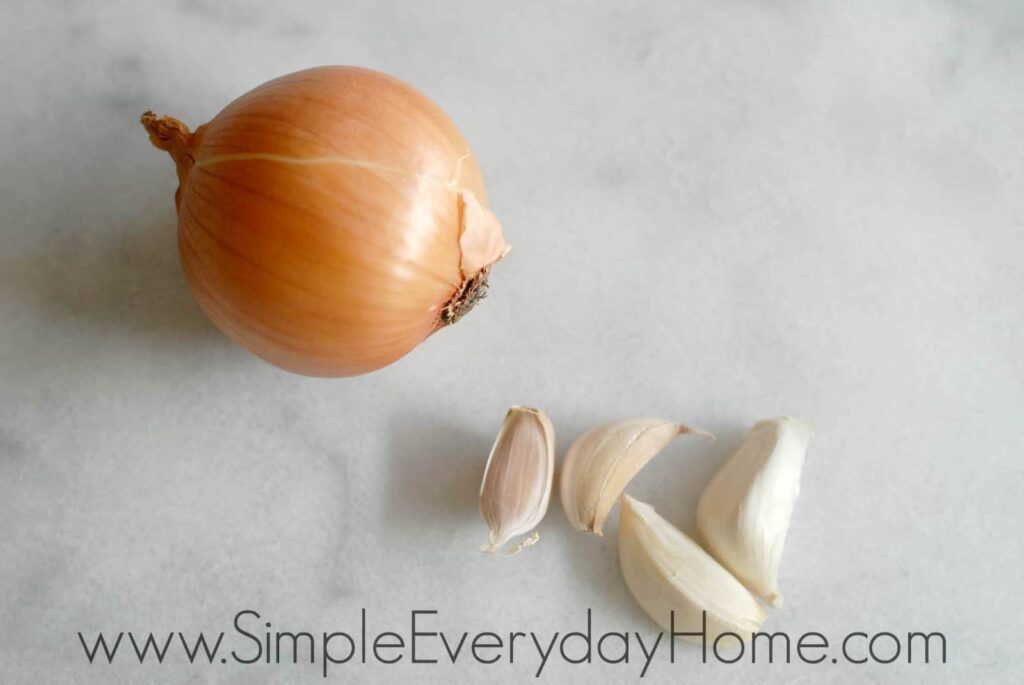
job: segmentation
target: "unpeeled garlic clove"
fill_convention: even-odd
[[[649,505],[623,494],[619,528],[619,557],[622,574],[631,593],[644,611],[663,628],[679,633],[698,633],[703,630],[708,644],[724,633],[736,634],[742,640],[748,640],[751,633],[758,631],[767,614],[755,597],[730,573],[693,540],[665,520]],[[737,643],[735,638],[725,636],[717,643],[723,646]],[[691,636],[685,639],[700,642],[701,637]],[[701,613],[706,611],[706,625]]]
[[[774,606],[780,606],[782,601],[778,586],[778,569],[794,505],[799,493],[801,472],[812,428],[804,422],[785,417],[758,422],[751,430],[739,448],[716,473],[700,498],[697,513],[698,529],[708,550],[753,592]]]
[[[560,494],[563,506],[572,525],[579,530],[602,535],[603,523],[623,490],[641,468],[677,436],[685,433],[710,434],[662,419],[641,418],[617,421],[599,426],[582,435],[569,449],[560,473]]]
[[[506,552],[501,549],[510,541],[533,530],[546,514],[552,489],[555,457],[555,440],[553,427],[547,416],[538,409],[514,406],[508,412],[488,458],[479,497],[480,510],[489,530],[488,542],[480,550],[505,556],[512,556],[539,540],[539,533],[535,532]]]

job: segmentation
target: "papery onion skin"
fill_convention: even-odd
[[[223,332],[255,354],[284,369],[312,376],[351,376],[373,371],[402,357],[438,329],[457,320],[485,293],[490,266],[508,252],[498,221],[488,208],[485,187],[477,163],[457,128],[437,105],[407,84],[379,72],[353,67],[317,67],[272,80],[236,99],[207,124],[192,132],[178,120],[147,113],[141,118],[154,145],[172,154],[180,182],[176,196],[180,258],[189,284],[202,309]]]

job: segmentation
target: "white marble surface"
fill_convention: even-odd
[[[406,625],[411,608],[437,608],[446,631],[578,629],[592,606],[597,630],[656,631],[620,582],[614,534],[602,542],[570,531],[557,502],[543,526],[541,544],[512,561],[483,558],[475,495],[488,446],[509,403],[546,407],[564,447],[595,422],[635,414],[675,417],[718,433],[718,444],[674,444],[629,489],[677,523],[689,526],[699,489],[753,420],[787,412],[818,427],[781,572],[787,603],[765,627],[797,632],[942,630],[950,641],[948,665],[703,666],[692,647],[651,667],[649,682],[1020,682],[1023,462],[1024,6],[1015,1],[565,3],[243,2],[215,0],[26,3],[6,0],[0,11],[0,683],[321,683],[318,667],[183,665],[180,653],[163,665],[86,665],[76,631],[226,631],[236,610],[255,608],[282,630],[353,630],[364,606],[379,630]],[[313,380],[276,371],[228,343],[193,304],[176,262],[172,164],[150,146],[136,119],[148,107],[200,124],[236,95],[271,77],[321,63],[361,64],[394,73],[422,88],[449,110],[477,151],[514,252],[494,273],[492,295],[473,315],[383,372],[352,380]],[[513,665],[337,667],[330,682],[515,682],[533,677],[537,658],[526,654]],[[641,667],[550,664],[543,679],[563,684],[635,679]]]

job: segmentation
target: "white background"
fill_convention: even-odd
[[[320,683],[318,666],[187,666],[178,652],[164,665],[87,666],[75,632],[228,630],[235,611],[255,608],[279,630],[358,630],[358,609],[368,609],[372,630],[407,629],[410,609],[438,609],[435,626],[450,631],[579,630],[592,606],[596,631],[658,631],[633,602],[618,575],[614,521],[605,540],[571,532],[555,500],[538,545],[512,560],[484,558],[475,495],[490,443],[509,404],[542,406],[554,420],[561,449],[598,422],[637,414],[674,418],[718,433],[717,444],[679,439],[628,490],[686,528],[703,485],[754,420],[788,413],[817,426],[782,568],[785,606],[771,615],[766,629],[819,632],[941,630],[948,636],[948,665],[702,666],[696,648],[681,646],[675,666],[657,657],[647,682],[1018,682],[1022,656],[1022,468],[1024,227],[1024,11],[1017,2],[786,2],[534,3],[136,1],[1,4],[0,15],[0,682]],[[493,273],[491,295],[475,312],[387,370],[349,380],[312,380],[278,371],[230,344],[194,305],[176,261],[173,164],[149,145],[137,117],[150,107],[198,125],[247,89],[277,75],[323,63],[365,65],[396,74],[434,97],[460,125],[478,155],[513,252]],[[511,665],[337,667],[331,681],[516,682],[531,678],[539,662],[526,651]],[[631,681],[641,668],[637,651],[627,666],[547,664],[548,683]]]

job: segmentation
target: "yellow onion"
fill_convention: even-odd
[[[141,118],[154,146],[169,152],[177,166],[179,185],[176,196],[180,259],[193,294],[210,319],[231,338],[265,360],[290,371],[317,376],[347,376],[370,372],[401,358],[437,330],[460,319],[486,292],[488,269],[508,251],[498,220],[489,210],[482,175],[465,139],[444,112],[423,94],[393,77],[359,67],[321,67],[298,72],[267,82],[235,100],[208,123],[192,131],[178,120],[147,113]]]

